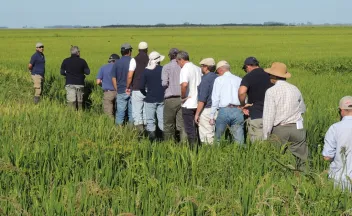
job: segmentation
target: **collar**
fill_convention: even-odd
[[[347,116],[343,117],[342,121],[343,120],[352,120],[352,116]]]
[[[277,83],[276,81],[275,85],[280,84],[288,83],[286,81],[282,80],[277,80]]]
[[[231,72],[230,71],[226,71],[223,75],[225,76],[226,74],[226,76],[231,75]]]
[[[79,56],[75,54],[71,54],[71,58],[76,57],[80,58],[79,57]]]

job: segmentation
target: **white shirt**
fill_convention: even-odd
[[[341,121],[332,125],[327,132],[325,136],[324,143],[324,147],[322,155],[333,159],[330,165],[329,173],[329,177],[334,179],[336,184],[341,184],[342,187],[352,188],[351,182],[349,182],[348,177],[352,179],[352,116],[345,116]]]
[[[184,82],[188,83],[187,91],[186,93],[186,97],[190,97],[182,104],[182,107],[189,109],[195,109],[197,108],[198,90],[197,88],[201,81],[202,73],[201,74],[201,69],[197,66],[190,62],[187,62],[182,68],[180,72],[180,84],[184,83]]]
[[[306,111],[306,107],[303,100],[301,93],[297,87],[285,81],[278,80],[275,85],[267,90],[265,94],[264,106],[263,115],[263,131],[264,139],[267,139],[269,134],[271,134],[272,128],[275,126],[296,123],[299,121],[303,121],[302,114]]]
[[[129,66],[129,71],[135,71],[136,67],[136,62],[134,58],[131,58]]]
[[[229,105],[240,105],[240,102],[238,96],[238,91],[240,87],[241,82],[241,78],[237,76],[232,74],[231,72],[227,71],[221,76],[215,79],[213,87],[212,96],[212,104],[210,116],[211,119],[214,119],[215,114],[218,108],[225,107]]]

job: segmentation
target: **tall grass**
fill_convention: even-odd
[[[352,194],[333,188],[333,184],[327,178],[328,163],[322,161],[321,156],[324,135],[329,125],[339,120],[336,110],[338,99],[352,92],[349,60],[339,58],[347,55],[351,47],[345,45],[352,40],[344,36],[352,32],[349,28],[216,28],[212,29],[173,29],[73,30],[1,31],[0,49],[10,51],[1,54],[0,63],[0,169],[0,215],[294,215],[352,215]],[[118,52],[119,44],[129,40],[135,46],[140,39],[148,41],[152,49],[165,53],[174,46],[188,50],[195,63],[203,57],[214,56],[217,60],[224,59],[229,60],[235,73],[242,76],[243,72],[238,69],[247,55],[255,55],[267,66],[273,61],[286,61],[293,76],[290,82],[298,86],[302,92],[306,103],[305,126],[308,131],[308,142],[310,150],[310,172],[296,174],[289,168],[296,162],[290,153],[284,155],[268,143],[249,145],[245,148],[224,141],[220,146],[204,146],[193,152],[185,146],[166,142],[150,144],[147,140],[138,141],[136,132],[130,128],[117,128],[109,118],[102,114],[101,102],[102,96],[101,88],[93,86],[94,76],[98,69],[112,52]],[[59,67],[69,48],[66,44],[80,45],[84,57],[94,73],[87,77],[87,84],[90,88],[89,102],[85,111],[74,112],[65,107],[64,79],[59,75]],[[32,103],[32,91],[30,78],[25,69],[35,43],[40,40],[46,45],[47,71],[43,100],[38,106]],[[211,40],[214,46],[207,46]],[[344,37],[344,42],[337,39]]]

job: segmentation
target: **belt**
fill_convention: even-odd
[[[165,97],[165,99],[178,98],[180,98],[180,96],[168,96],[170,97]]]
[[[239,105],[228,104],[230,105],[226,106],[228,108],[239,108],[241,106]]]
[[[115,91],[117,90],[103,90],[103,92],[110,92]]]
[[[280,124],[276,126],[273,127],[284,126],[296,125],[296,123],[289,123],[287,124]]]

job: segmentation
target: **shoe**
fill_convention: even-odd
[[[34,96],[34,104],[38,104],[40,100],[40,97],[38,96]]]
[[[155,138],[156,138],[155,131],[148,131],[148,134],[150,142],[154,142]]]

